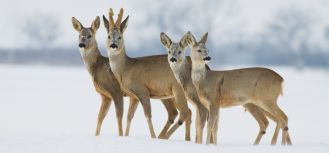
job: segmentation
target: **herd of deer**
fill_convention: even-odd
[[[79,34],[79,46],[81,55],[84,63],[92,78],[95,89],[101,95],[102,103],[99,112],[96,132],[96,136],[100,134],[101,126],[113,99],[115,105],[119,135],[123,136],[122,120],[123,112],[123,97],[127,95],[130,99],[125,136],[129,135],[131,122],[139,102],[141,102],[147,121],[150,133],[152,138],[156,137],[153,127],[151,110],[150,99],[160,99],[168,113],[168,120],[157,138],[168,139],[185,121],[185,140],[190,141],[191,111],[188,107],[187,101],[191,102],[196,108],[196,143],[202,143],[203,131],[206,121],[207,123],[207,131],[206,144],[217,144],[217,134],[219,115],[219,108],[224,108],[241,105],[255,118],[259,125],[259,132],[253,144],[258,145],[265,132],[269,122],[268,117],[276,123],[276,128],[271,142],[272,146],[276,144],[279,131],[282,130],[282,145],[292,145],[288,132],[288,118],[281,109],[277,106],[277,100],[282,91],[283,78],[278,74],[272,70],[264,68],[248,68],[225,71],[217,71],[211,70],[206,63],[210,60],[209,52],[206,47],[207,37],[207,33],[203,35],[199,42],[189,31],[184,35],[179,42],[174,42],[164,33],[159,34],[161,42],[168,51],[168,55],[161,55],[133,58],[127,56],[124,43],[123,34],[127,26],[129,15],[122,22],[123,14],[123,9],[121,9],[115,22],[113,18],[114,14],[112,9],[109,10],[109,20],[103,15],[104,25],[107,31],[106,48],[107,48],[108,58],[101,55],[95,37],[97,31],[100,25],[100,21],[99,16],[94,20],[89,28],[84,27],[76,18],[72,17],[72,23],[74,28]],[[185,56],[185,49],[188,45],[191,49],[191,57]],[[173,124],[179,112],[179,118],[177,122]]]

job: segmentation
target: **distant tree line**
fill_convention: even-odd
[[[136,3],[137,11],[144,11],[146,15],[143,21],[130,28],[135,29],[139,29],[143,32],[148,33],[148,37],[136,36],[132,36],[133,41],[137,41],[138,46],[131,47],[127,44],[127,48],[133,49],[127,53],[132,56],[144,56],[158,54],[165,54],[166,52],[157,52],[164,49],[159,40],[159,33],[151,31],[165,31],[173,35],[174,38],[180,38],[182,34],[189,30],[198,35],[200,35],[207,31],[212,35],[220,37],[225,37],[228,32],[234,41],[223,43],[214,38],[209,38],[207,44],[211,55],[215,57],[212,63],[219,65],[286,65],[293,66],[300,69],[304,67],[318,67],[329,68],[329,25],[323,29],[323,38],[328,45],[322,46],[312,42],[312,38],[316,24],[316,19],[310,12],[296,8],[282,8],[276,12],[260,34],[253,36],[252,39],[237,29],[236,31],[226,32],[217,31],[220,25],[226,23],[224,21],[230,22],[238,12],[239,8],[233,1],[211,0],[208,4],[200,1],[193,1],[183,6],[178,5],[170,6],[157,4],[157,2],[149,1],[154,7],[145,6],[140,3]],[[77,47],[55,46],[54,42],[59,39],[62,33],[56,16],[44,14],[28,18],[22,28],[22,32],[28,39],[29,46],[35,46],[22,49],[6,50],[0,48],[0,63],[18,63],[23,64],[40,63],[62,65],[80,65],[82,64]],[[214,15],[221,19],[218,22]],[[145,50],[145,48],[150,48],[150,50]],[[101,47],[105,51],[105,47]]]

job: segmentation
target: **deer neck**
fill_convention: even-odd
[[[123,74],[127,69],[130,61],[130,59],[127,55],[124,46],[122,49],[118,51],[120,53],[113,55],[115,54],[109,54],[109,61],[111,69],[113,73],[119,82],[121,82],[122,79],[121,78]]]
[[[205,80],[206,76],[206,67],[204,63],[198,63],[192,62],[192,70],[191,75],[192,81],[195,86],[200,86],[201,83]]]
[[[192,76],[191,75],[189,64],[187,61],[186,57],[185,57],[181,60],[183,61],[179,64],[170,64],[170,66],[173,72],[176,79],[177,80],[178,80],[181,85],[185,86],[186,79]]]
[[[97,61],[101,56],[100,51],[99,51],[97,43],[95,41],[95,44],[91,47],[87,49],[83,48],[80,48],[80,53],[83,60],[84,64],[86,67],[88,71],[88,72],[92,74],[94,70],[92,69],[96,68]]]

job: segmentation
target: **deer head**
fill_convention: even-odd
[[[128,15],[124,21],[122,21],[123,13],[123,9],[121,8],[117,19],[115,23],[113,18],[114,14],[112,8],[110,8],[109,15],[109,22],[107,19],[103,14],[104,25],[107,31],[108,36],[106,42],[106,46],[109,53],[109,55],[114,55],[120,53],[120,51],[122,51],[124,47],[124,43],[123,34],[127,26],[129,17]]]
[[[177,43],[173,42],[172,41],[165,33],[161,32],[160,37],[161,43],[166,47],[168,55],[168,61],[172,66],[172,64],[176,64],[180,65],[185,58],[185,49],[188,44],[187,38],[187,34],[186,34],[181,38],[180,42]]]
[[[207,40],[208,33],[206,33],[202,36],[201,40],[197,42],[195,38],[191,32],[189,31],[186,35],[189,46],[190,44],[191,50],[191,58],[193,62],[201,63],[205,63],[211,60],[211,57],[209,55],[209,50],[206,48],[205,44]]]
[[[87,28],[86,28],[74,17],[72,17],[72,24],[74,29],[79,33],[78,42],[79,42],[78,45],[80,49],[88,50],[89,49],[95,47],[96,43],[96,39],[95,38],[96,32],[98,29],[100,25],[100,20],[98,16],[97,16],[95,20],[92,22],[91,27]]]

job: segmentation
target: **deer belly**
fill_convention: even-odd
[[[220,98],[219,103],[221,108],[233,107],[234,106],[242,105],[244,104],[246,100],[243,98],[241,98],[229,97],[224,96]]]
[[[164,99],[173,98],[174,96],[172,92],[163,92],[159,91],[161,92],[157,91],[159,92],[155,91],[150,91],[150,98],[157,99]]]

